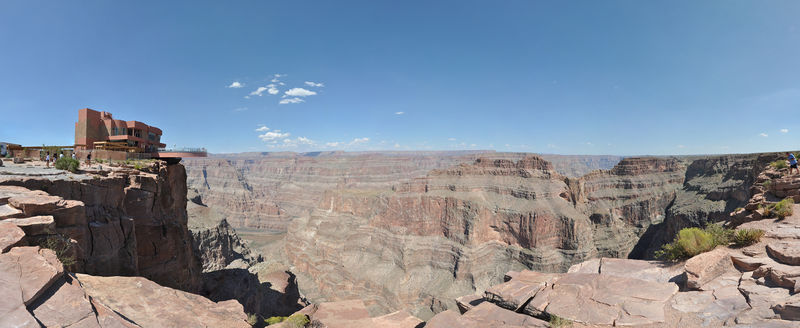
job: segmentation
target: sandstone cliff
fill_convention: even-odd
[[[73,174],[58,170],[43,170],[34,168],[0,174],[0,186],[16,186],[21,188],[4,187],[0,192],[0,207],[20,209],[11,216],[26,217],[41,215],[52,215],[55,223],[55,232],[75,242],[76,262],[71,269],[76,272],[107,276],[117,275],[130,276],[143,276],[165,286],[191,291],[198,291],[201,285],[200,269],[193,255],[191,236],[187,228],[186,199],[186,174],[183,165],[166,165],[160,161],[144,171],[115,167],[88,170],[83,174]]]

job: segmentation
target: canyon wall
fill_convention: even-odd
[[[5,190],[3,199],[22,211],[21,216],[53,215],[56,232],[74,241],[76,262],[71,269],[75,272],[104,276],[143,276],[162,285],[189,291],[197,291],[202,285],[199,266],[193,255],[191,236],[187,228],[186,197],[186,173],[183,165],[168,165],[159,162],[143,171],[120,168],[109,168],[101,170],[86,169],[88,174],[66,174],[54,169],[40,173],[0,174],[0,186],[18,186],[23,188]]]
[[[454,306],[454,297],[482,291],[501,281],[505,272],[524,269],[563,273],[569,266],[594,257],[646,258],[683,227],[721,220],[733,209],[746,203],[761,155],[729,155],[698,157],[662,157],[626,158],[607,170],[596,170],[577,176],[596,166],[608,168],[615,158],[601,157],[589,160],[567,156],[491,153],[397,155],[366,154],[305,156],[301,154],[253,157],[254,155],[187,161],[190,189],[196,189],[202,202],[221,211],[233,226],[278,231],[286,228],[285,253],[302,292],[312,303],[361,298],[374,316],[404,308],[423,319]],[[559,166],[543,159],[550,156]]]

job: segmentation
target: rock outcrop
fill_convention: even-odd
[[[66,273],[57,253],[52,250],[35,246],[15,246],[0,253],[0,292],[4,295],[0,302],[0,326],[5,327],[191,327],[209,326],[218,327],[250,327],[240,304],[234,300],[216,303],[197,295],[161,286],[143,277],[104,277]]]
[[[69,265],[72,271],[98,275],[140,275],[163,285],[190,291],[197,291],[201,288],[200,270],[192,251],[192,240],[187,227],[186,200],[186,175],[183,165],[166,165],[162,162],[157,162],[144,171],[106,166],[100,169],[89,169],[83,174],[71,174],[53,169],[43,173],[27,174],[23,168],[12,174],[0,174],[0,206],[5,208],[7,222],[17,225],[28,235],[29,243],[38,245],[52,238],[62,238],[71,244],[70,250],[76,262]]]

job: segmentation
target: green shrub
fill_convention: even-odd
[[[267,318],[265,321],[267,325],[271,325],[276,324],[282,322],[288,318],[289,317],[281,316],[272,316],[274,317]]]
[[[720,224],[709,223],[705,228],[704,231],[708,233],[712,236],[712,242],[714,246],[712,248],[718,245],[727,245],[731,243],[734,234],[734,230],[725,228]]]
[[[67,238],[60,235],[53,235],[41,241],[39,245],[40,247],[50,249],[55,252],[57,257],[65,267],[70,267],[76,263],[76,259],[72,250],[72,245]]]
[[[554,314],[550,314],[549,317],[549,321],[550,327],[557,328],[565,327],[572,324],[570,320],[560,317]]]
[[[663,245],[661,250],[655,252],[655,256],[669,261],[675,261],[687,259],[704,252],[709,251],[720,245],[728,245],[735,236],[732,230],[723,227],[717,224],[708,224],[705,229],[696,228],[685,228],[679,231],[678,235],[673,242]]]
[[[781,218],[791,216],[793,213],[793,208],[794,202],[792,198],[787,198],[781,201],[767,206],[767,209],[769,209],[770,215],[764,215],[768,217],[775,216]]]
[[[735,232],[732,239],[734,244],[738,247],[743,247],[758,243],[765,233],[765,231],[760,229],[740,229]]]
[[[772,181],[770,180],[768,180],[762,183],[762,184],[765,188],[769,188],[771,184]]]
[[[788,166],[785,160],[776,160],[778,161],[771,162],[769,165],[774,168],[777,169],[786,169]]]
[[[286,322],[285,326],[292,328],[301,328],[306,326],[310,322],[308,318],[305,314],[295,313],[288,317],[283,316],[279,316],[271,317],[265,320],[266,325],[271,325],[283,322]]]
[[[63,170],[67,170],[73,173],[75,173],[78,171],[80,164],[78,160],[77,159],[73,159],[69,157],[61,157],[63,158],[58,158],[55,163],[55,167],[58,169]]]

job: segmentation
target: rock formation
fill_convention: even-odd
[[[0,174],[0,219],[24,218],[25,223],[17,222],[31,237],[40,236],[36,244],[54,236],[62,237],[72,243],[75,261],[70,270],[96,275],[140,275],[163,285],[195,292],[201,287],[200,269],[192,253],[191,236],[187,228],[185,171],[183,165],[168,165],[158,162],[144,171],[109,166],[99,170],[87,170],[86,174],[64,174],[57,170],[50,170],[45,175],[9,174]],[[42,224],[51,220],[53,224]]]

